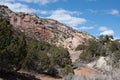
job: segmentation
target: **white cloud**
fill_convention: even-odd
[[[15,0],[5,0],[7,1],[1,0],[0,5],[5,5],[9,7],[12,11],[17,12],[21,12],[30,13],[34,13],[47,14],[47,11],[35,9],[34,8],[30,8],[28,5],[20,3],[21,2],[16,3]]]
[[[109,10],[105,11],[107,12],[107,14],[115,15],[119,15],[119,11],[116,9],[111,9],[113,10]]]
[[[21,1],[29,3],[35,3],[45,5],[45,4],[57,2],[59,0],[18,0]]]
[[[75,29],[80,30],[90,30],[95,28],[91,26],[90,27],[84,26],[80,27],[76,28],[75,26]]]
[[[44,15],[48,14],[48,11],[41,10],[41,12],[39,9],[39,13]]]
[[[30,10],[32,9],[28,8],[28,6],[20,3],[4,3],[4,5],[6,5],[12,10],[16,12],[27,12],[25,13],[30,12],[33,10],[34,12],[34,9]],[[1,3],[0,2],[0,4],[1,4]]]
[[[75,11],[69,11],[62,9],[57,9],[59,10],[52,11],[51,16],[50,16],[46,18],[50,18],[60,21],[60,22],[72,27],[74,27],[84,23],[87,21],[85,18],[79,18],[73,15],[78,15],[79,12]]]
[[[102,26],[98,29],[101,31],[104,31],[109,30],[106,26]]]
[[[113,35],[114,33],[114,31],[113,30],[106,27],[107,26],[102,26],[99,28],[99,32],[100,31],[102,32],[98,35]]]
[[[114,33],[114,31],[112,30],[107,30],[102,32],[101,31],[100,35],[113,35]]]

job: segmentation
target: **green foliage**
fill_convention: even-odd
[[[66,76],[70,73],[74,73],[73,69],[70,65],[66,65],[62,71],[62,75],[65,76]]]
[[[48,43],[44,41],[39,41],[28,38],[26,38],[24,34],[20,32],[14,30],[12,26],[5,20],[0,20],[0,68],[7,70],[9,70],[16,71],[22,68],[29,70],[32,70],[38,72],[42,72],[46,71],[51,68],[51,69],[54,68],[58,67],[63,68],[66,66],[64,65],[71,65],[71,61],[69,53],[67,50],[61,47],[56,47],[55,45],[51,45]]]
[[[25,67],[30,70],[33,70],[38,72],[42,72],[48,68],[50,64],[50,61],[48,55],[46,53],[46,49],[47,51],[49,47],[47,46],[51,46],[50,45],[46,43],[41,41],[40,43],[40,41],[32,40],[28,42],[27,49],[28,53],[26,58],[26,62],[24,66]]]
[[[81,60],[89,62],[93,61],[97,59],[101,56],[107,56],[109,52],[110,53],[111,53],[115,51],[119,48],[120,48],[119,46],[120,46],[120,45],[116,45],[118,44],[118,43],[114,41],[112,41],[113,37],[111,36],[106,35],[106,36],[101,35],[98,40],[91,39],[90,38],[89,43],[85,48],[81,54],[80,57]]]
[[[54,50],[53,50],[51,49],[50,51],[51,53],[51,59],[50,57],[51,61],[51,65],[57,65],[61,67],[63,67],[67,64],[71,64],[70,56],[67,50],[61,47],[59,48],[54,48]],[[52,50],[52,51],[52,53],[51,51]]]
[[[120,67],[119,62],[120,64],[120,43],[116,41],[113,41],[110,45],[109,50],[110,50],[112,54],[110,54],[110,56],[112,60],[111,62],[112,62],[113,67]]]
[[[22,34],[20,34],[16,32],[13,30],[11,25],[5,20],[0,20],[0,45],[1,43],[0,48],[0,67],[4,69],[8,70],[12,71],[11,70],[15,71],[16,69],[16,71],[20,69],[22,65],[23,61],[24,63],[24,58],[25,58],[27,53],[26,50],[26,45],[25,36]]]
[[[12,28],[11,27],[13,26],[9,25],[9,23],[5,20],[0,20],[0,49],[1,49],[5,48],[8,44],[9,46],[10,40],[11,42],[13,31],[12,33]]]
[[[67,50],[61,47],[59,47],[59,48],[53,45],[51,45],[48,43],[47,42],[34,40],[31,40],[27,42],[28,46],[27,44],[27,49],[28,53],[26,59],[26,61],[24,67],[30,70],[33,70],[38,72],[42,72],[51,68],[54,68],[56,66],[63,67],[67,64],[71,64],[70,56]]]
[[[80,56],[80,60],[87,62],[89,62],[93,61],[97,59],[101,56],[109,56],[110,57],[110,61],[107,62],[113,63],[111,65],[115,66],[113,67],[118,67],[120,62],[120,43],[117,41],[113,41],[112,39],[114,38],[111,36],[106,36],[108,35],[104,36],[103,35],[101,36],[100,36],[98,40],[92,40],[94,39],[90,40],[89,41],[89,45],[87,45],[83,51]]]
[[[116,41],[112,41],[114,42],[111,42],[109,49],[110,47],[110,51],[114,52],[120,50],[120,43]]]
[[[111,41],[112,38],[113,40],[113,36],[109,35],[111,36],[107,35],[100,35],[99,38],[100,43],[104,44],[112,42]]]
[[[81,60],[89,62],[99,58],[99,56],[104,55],[105,55],[105,50],[104,46],[97,41],[93,39],[89,40],[89,46],[88,44],[85,48],[85,51],[84,49],[80,56],[80,58]]]

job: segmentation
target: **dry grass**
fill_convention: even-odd
[[[120,69],[112,69],[111,71],[107,72],[105,72],[107,73],[102,76],[101,77],[88,75],[83,76],[83,75],[80,76],[74,75],[71,73],[63,78],[63,80],[120,80]]]

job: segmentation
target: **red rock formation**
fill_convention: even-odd
[[[43,40],[48,40],[48,39],[53,37],[52,32],[47,28],[45,28],[47,27],[43,25],[45,24],[42,24],[39,20],[38,22],[38,18],[34,15],[30,14],[19,13],[15,13],[17,14],[12,14],[10,17],[10,24],[12,24],[15,28],[20,29],[23,33],[24,31],[27,35],[31,35],[31,37],[37,37],[38,40],[42,39]]]
[[[73,30],[73,29],[62,24],[55,20],[49,19],[38,18],[36,15],[32,14],[18,13],[10,12],[10,10],[6,7],[2,6],[2,8],[0,5],[0,11],[1,11],[0,15],[4,16],[2,17],[9,16],[9,20],[11,25],[13,25],[15,29],[18,29],[25,33],[28,37],[34,38],[38,40],[44,40],[52,44],[54,44],[58,46],[62,46],[71,50],[75,50],[75,49],[78,45],[85,44],[86,44],[86,43],[89,38],[93,38],[92,36],[88,34],[83,32],[79,32],[75,30]],[[3,15],[4,14],[6,15]]]

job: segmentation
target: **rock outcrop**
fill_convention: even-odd
[[[110,60],[109,57],[100,57],[99,59],[88,64],[86,65],[90,68],[97,69],[98,70],[102,70],[100,71],[104,72],[112,70],[112,66],[108,64],[109,60]]]
[[[11,11],[7,6],[1,5],[0,6],[0,19],[3,18],[8,20],[10,15],[10,14],[15,13]]]
[[[10,10],[9,9],[8,7],[4,6],[0,6],[0,18],[7,18],[10,22],[10,24],[14,26],[15,29],[18,29],[25,33],[28,37],[34,38],[38,40],[44,40],[52,44],[54,44],[58,46],[62,46],[70,50],[75,50],[75,48],[82,44],[82,45],[86,43],[88,39],[93,38],[92,36],[88,34],[83,32],[79,32],[58,22],[58,21],[51,19],[40,18],[33,14],[21,13],[15,13]]]

